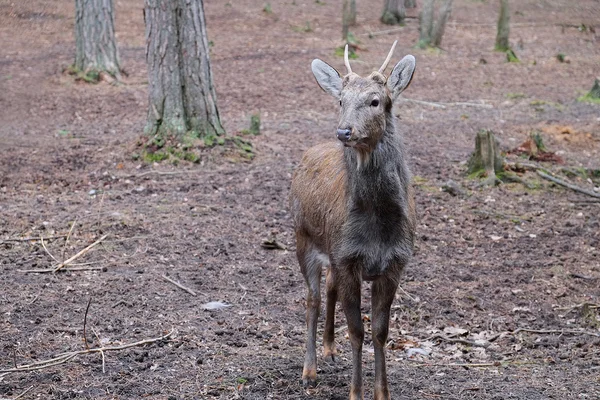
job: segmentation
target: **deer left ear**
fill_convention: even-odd
[[[415,56],[407,55],[402,60],[397,63],[387,81],[388,88],[392,94],[392,100],[395,101],[398,97],[409,85],[412,79],[416,64]]]

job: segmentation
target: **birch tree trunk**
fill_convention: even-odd
[[[433,29],[431,37],[431,45],[435,47],[440,47],[441,43],[447,21],[449,18],[452,10],[452,6],[453,0],[446,0],[440,9],[437,21]]]
[[[219,117],[209,58],[209,50],[206,32],[206,25],[202,0],[145,0],[144,14],[146,25],[146,57],[148,66],[149,86],[149,109],[145,133],[153,138],[155,144],[160,147],[171,137],[181,141],[185,135],[190,134],[195,137],[206,138],[218,136],[225,133]]]
[[[509,42],[510,24],[510,14],[508,0],[500,0],[500,10],[498,22],[497,27],[497,33],[495,45],[495,49],[498,51],[508,51],[510,48]]]
[[[391,25],[402,24],[406,18],[405,0],[385,0],[383,12],[381,17],[381,21],[385,24]]]
[[[120,78],[120,68],[115,36],[113,0],[75,0],[75,33],[76,51],[74,67],[78,71],[88,74],[105,72],[116,78]]]

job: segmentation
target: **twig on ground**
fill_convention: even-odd
[[[10,373],[32,371],[50,367],[53,366],[62,364],[79,355],[102,352],[123,350],[129,348],[143,345],[158,342],[171,336],[174,332],[174,329],[165,335],[157,338],[146,339],[138,342],[117,346],[112,346],[88,349],[79,351],[64,353],[54,358],[20,366],[16,368],[13,368],[0,370],[0,378]]]
[[[122,304],[127,305],[129,304],[124,300],[119,300],[119,301],[115,303],[110,307],[115,308],[118,306]]]
[[[75,218],[67,235],[65,243],[63,247],[62,254],[61,258],[64,260],[65,258],[65,254],[66,248],[68,244],[69,239],[76,224],[77,218]]]
[[[44,241],[43,237],[40,237],[40,240],[43,248],[46,252],[54,261],[58,263],[59,261],[50,253],[45,244]]]
[[[511,331],[506,332],[507,334],[514,335],[521,332],[533,333],[546,334],[576,334],[587,335],[596,337],[600,337],[600,334],[598,333],[586,331],[572,330],[540,330],[525,328],[518,328],[517,330]]]
[[[14,398],[13,400],[17,400],[21,398],[26,394],[32,389],[33,389],[34,386],[32,385],[19,395]]]
[[[600,198],[600,193],[596,193],[592,191],[584,189],[560,179],[550,175],[540,170],[536,170],[537,174],[543,178],[551,181],[555,183],[568,188],[577,192],[596,198]]]
[[[58,271],[78,258],[105,239],[108,235],[104,235],[99,239],[82,250],[67,260],[64,261],[57,266],[54,271],[56,272]]]
[[[90,297],[89,302],[88,300],[87,306],[85,311],[83,327],[83,333],[84,343],[87,350],[89,350],[89,346],[87,340],[86,331],[87,317],[90,305],[91,305],[92,297]]]
[[[67,268],[63,268],[59,271],[92,271],[103,270],[106,268],[104,267],[65,267]],[[39,269],[21,270],[17,270],[18,272],[27,273],[51,273],[56,271],[55,268],[49,268],[47,269]]]
[[[398,287],[402,293],[403,292],[411,301],[415,302],[416,301],[415,298],[412,297],[407,291],[403,289],[401,285],[398,286]]]
[[[192,290],[184,286],[178,282],[173,280],[165,275],[161,275],[161,277],[171,283],[190,294],[194,296],[197,296],[197,294]]]
[[[455,366],[468,368],[471,367],[497,367],[502,366],[503,363],[507,363],[506,361],[500,362],[497,361],[492,363],[425,363],[415,364],[415,366],[422,367],[446,367]],[[416,360],[412,360],[408,359],[411,361],[418,361]]]
[[[596,309],[600,308],[600,306],[596,304],[592,303],[585,303],[585,302],[573,306],[567,307],[558,307],[554,308],[554,310],[561,311],[566,311],[565,315],[566,314],[567,314],[574,310],[579,308],[583,308],[587,307],[589,309]]]
[[[41,239],[41,237],[26,237],[24,238],[9,238],[1,240],[0,239],[0,244],[11,242],[21,242],[32,241],[36,241]],[[44,240],[53,240],[63,238],[67,236],[65,235],[57,235],[53,236],[43,237]]]

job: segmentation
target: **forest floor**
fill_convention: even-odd
[[[81,83],[62,71],[74,60],[74,8],[72,0],[0,1],[0,9],[0,371],[49,359],[62,353],[84,350],[84,319],[88,348],[119,346],[170,334],[168,338],[124,349],[80,355],[61,364],[26,372],[0,373],[0,399],[50,399],[344,399],[348,396],[351,365],[344,315],[338,310],[336,324],[339,358],[334,365],[319,358],[318,387],[306,391],[300,384],[305,341],[304,284],[295,257],[293,231],[287,203],[291,175],[306,148],[334,139],[338,103],[318,88],[308,66],[317,56],[342,70],[344,61],[333,52],[340,43],[340,6],[334,1],[293,0],[250,1],[205,1],[212,65],[221,116],[230,136],[248,127],[251,114],[261,113],[262,134],[251,138],[255,158],[251,161],[219,147],[204,151],[199,163],[165,161],[153,165],[134,158],[148,108],[142,1],[116,0],[116,28],[122,64],[128,74],[121,85]],[[493,52],[497,1],[456,0],[440,51],[414,49],[418,36],[417,11],[411,10],[405,27],[391,28],[378,22],[380,7],[358,0],[358,24],[352,30],[361,43],[353,69],[363,75],[379,67],[394,40],[399,40],[393,63],[409,52],[417,58],[417,73],[396,112],[407,146],[417,194],[418,230],[415,257],[406,270],[393,305],[388,356],[388,375],[394,399],[600,399],[600,205],[599,200],[556,185],[527,170],[520,173],[529,186],[512,182],[485,189],[466,176],[466,165],[479,129],[493,129],[504,152],[517,147],[535,131],[563,162],[535,162],[563,179],[590,191],[599,186],[600,152],[600,105],[577,101],[600,75],[600,2],[593,0],[513,1],[511,42],[521,62],[507,64],[505,54]],[[370,288],[364,284],[363,309],[367,332],[363,357],[366,398],[372,398],[373,358],[369,320]],[[26,271],[48,269],[101,239],[73,262],[84,271],[32,273]],[[465,192],[455,196],[441,189],[451,179]],[[285,250],[264,249],[263,242],[274,238]],[[163,274],[192,290],[195,296],[166,281]],[[209,301],[226,303],[229,307],[207,311]],[[509,161],[535,163],[512,154]]]

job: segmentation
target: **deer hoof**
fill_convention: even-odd
[[[313,388],[317,386],[316,378],[303,377],[302,379],[302,383],[304,388]]]

